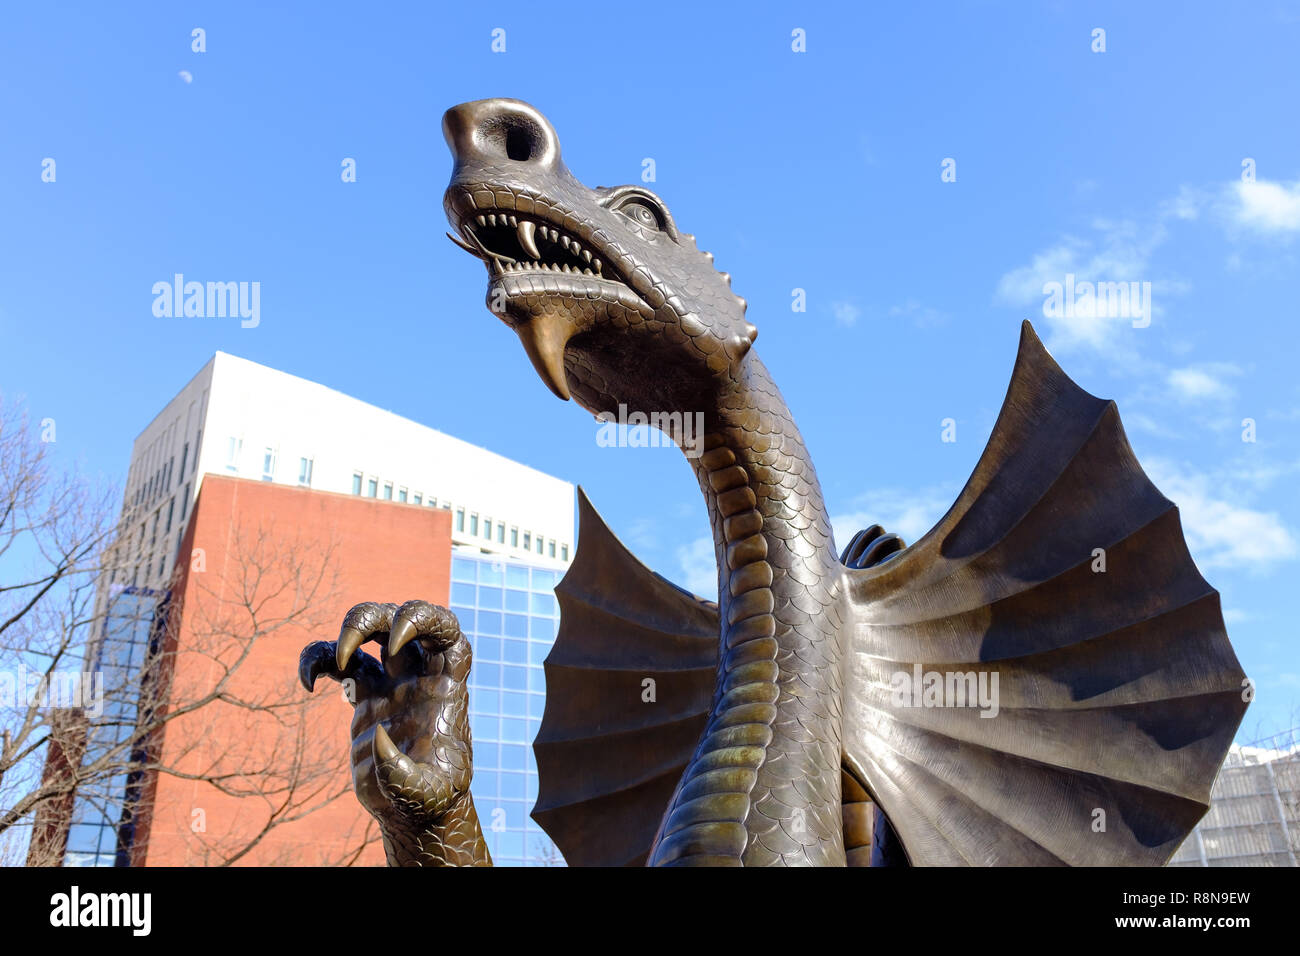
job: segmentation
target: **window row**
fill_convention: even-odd
[[[352,491],[354,495],[387,500],[396,500],[400,502],[450,510],[451,502],[445,499],[440,503],[434,495],[427,495],[418,491],[412,494],[406,486],[394,486],[394,482],[385,480],[382,484],[382,496],[380,492],[380,479],[376,477],[366,477],[363,472],[354,472],[352,479]]]
[[[502,545],[510,541],[508,547],[567,562],[569,558],[569,545],[520,528],[460,507],[455,509],[453,528],[455,533]],[[381,495],[381,479],[357,470],[352,477],[352,491],[353,495],[424,505],[450,511],[452,504],[448,499],[438,500],[434,495],[417,492],[411,493],[408,488],[383,479]]]
[[[495,521],[489,516],[484,516],[481,523],[479,513],[468,512],[463,508],[457,508],[454,521],[454,531],[473,537],[481,537],[485,540],[505,544],[507,540],[507,524],[503,521]],[[569,560],[569,545],[558,543],[555,538],[548,539],[529,530],[521,530],[512,524],[509,528],[509,547],[564,561]]]
[[[261,480],[271,482],[277,480],[278,450],[275,446],[265,446],[262,453]],[[241,438],[229,437],[227,443],[225,469],[233,473],[239,471],[243,443]],[[314,469],[314,456],[301,456],[298,461],[297,482],[300,486],[311,487]]]

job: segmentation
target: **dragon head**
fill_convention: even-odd
[[[730,277],[713,269],[711,254],[697,250],[693,237],[678,230],[663,200],[640,185],[586,188],[563,165],[557,133],[534,107],[514,99],[487,99],[455,106],[443,116],[443,131],[456,163],[443,201],[457,243],[485,262],[489,276],[487,307],[515,331],[542,380],[563,400],[572,396],[596,415],[621,402],[638,411],[701,409],[705,390],[737,375],[758,331],[744,319],[745,301],[731,292]]]

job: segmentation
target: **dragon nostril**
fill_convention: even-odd
[[[533,145],[532,138],[525,129],[513,126],[506,131],[505,144],[507,157],[512,160],[519,161],[525,161],[532,157]]]
[[[490,116],[479,125],[476,138],[482,152],[495,159],[507,159],[518,162],[538,161],[546,151],[546,133],[525,114],[507,113]]]

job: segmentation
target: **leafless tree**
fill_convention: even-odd
[[[200,554],[180,561],[168,585],[148,592],[123,586],[136,562],[138,519],[129,509],[115,516],[117,495],[78,476],[61,474],[26,416],[0,401],[0,814],[0,863],[58,866],[64,858],[67,819],[110,820],[105,836],[110,853],[123,827],[138,849],[151,836],[182,834],[186,864],[229,865],[241,862],[343,865],[355,863],[379,835],[356,815],[355,831],[316,839],[306,818],[351,797],[346,741],[318,734],[322,710],[339,702],[303,692],[283,651],[329,631],[340,616],[332,567],[332,546],[319,529],[277,527],[270,517],[251,527],[233,525],[219,566],[208,567]],[[159,799],[159,789],[176,794],[175,781],[185,781],[186,800]]]

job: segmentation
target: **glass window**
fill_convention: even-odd
[[[491,517],[485,517],[484,522],[484,536],[489,542],[492,538],[493,530],[493,523]]]
[[[314,465],[314,459],[309,457],[302,457],[300,460],[300,468],[298,481],[300,485],[310,486],[312,482],[312,476]]]
[[[479,516],[475,513],[471,513],[470,517],[469,534],[472,536],[477,536],[479,524]]]
[[[528,568],[512,564],[507,566],[506,573],[506,585],[513,588],[528,588],[529,584],[529,573]]]
[[[543,546],[544,540],[543,536],[539,535],[536,539],[536,553],[540,555],[543,554]]]
[[[478,659],[497,661],[501,660],[502,644],[500,637],[487,637],[480,635],[473,641],[473,650]]]
[[[561,559],[568,562],[569,556],[569,546],[566,544],[561,546]]]
[[[501,718],[500,740],[508,742],[523,743],[529,743],[529,733],[526,719],[518,718]],[[519,791],[518,796],[522,798],[522,774],[516,774],[519,779]]]
[[[179,475],[182,479],[185,473],[185,468],[188,458],[188,453],[189,445],[187,441],[183,447],[183,453]]]
[[[538,667],[530,667],[528,670],[528,680],[529,690],[544,695],[546,690],[545,683],[545,673],[543,669]],[[532,646],[540,646],[535,644]]]
[[[172,527],[175,507],[175,496],[169,502],[168,512],[164,529],[164,533],[169,533]]]
[[[423,501],[421,493],[416,493],[413,497],[413,504],[417,505],[422,505]]]
[[[384,500],[392,500],[393,494],[393,484],[390,482],[385,482],[383,496]]]
[[[180,518],[183,522],[186,518],[188,503],[191,493],[191,483],[187,483],[185,487],[184,495],[182,499],[182,505]]]
[[[512,589],[505,590],[505,610],[514,612],[525,613],[528,611],[528,594],[523,591]]]
[[[239,457],[242,450],[242,440],[234,437],[230,437],[227,442],[226,459],[226,468],[230,471],[237,471]]]
[[[531,533],[526,530],[523,534],[523,550],[531,550]]]
[[[558,630],[558,621],[553,618],[548,618],[537,616],[529,616],[530,628],[530,638],[537,641],[552,642]]]
[[[361,495],[363,477],[362,473],[357,472],[353,474],[352,483],[352,491],[354,495]]]
[[[455,530],[458,532],[464,532],[465,528],[465,513],[463,508],[461,508],[456,510],[455,517]]]
[[[502,628],[502,612],[479,609],[477,615],[476,632],[485,635],[500,635]]]
[[[510,690],[527,690],[527,670],[524,666],[503,665],[502,670],[502,688]]]
[[[468,559],[457,557],[453,557],[452,564],[452,579],[456,581],[461,581],[474,582],[476,578],[477,563]]]
[[[527,663],[527,643],[522,640],[505,640],[503,644],[503,655],[502,660],[507,663],[518,664],[523,664]]]
[[[471,670],[471,677],[480,688],[496,688],[501,686],[501,665],[494,663],[476,663]],[[492,712],[497,712],[495,706]]]
[[[498,855],[504,859],[521,859],[523,855],[523,848],[524,834],[519,830],[508,830],[495,834],[498,838]],[[519,774],[504,774],[501,776],[519,777],[523,776]],[[517,788],[512,784],[510,789],[512,794]],[[503,785],[502,797],[506,796]],[[522,798],[522,791],[518,796]]]
[[[495,767],[500,766],[499,751],[500,744],[495,743],[487,743],[480,745],[476,739],[474,745],[474,763],[480,768]],[[472,792],[477,792],[479,783],[477,772],[473,779]]]
[[[543,664],[545,659],[549,652],[550,648],[547,644],[536,641],[528,643],[530,665],[539,666]]]
[[[505,524],[499,522],[497,526],[497,543],[504,543],[505,537]]]
[[[451,505],[450,501],[441,501],[440,508],[444,510],[451,510]]]
[[[404,488],[399,488],[398,495],[398,502],[408,502],[408,489]]]
[[[525,770],[527,766],[527,748],[521,745],[513,744],[502,744],[501,749],[501,768],[509,770]],[[521,708],[525,705],[521,695],[506,694],[506,698],[520,697],[519,704]],[[511,714],[511,703],[504,703],[504,709],[507,714]]]
[[[499,562],[479,562],[479,583],[498,586],[502,584],[503,579],[502,566]],[[499,607],[499,603],[491,606]]]
[[[527,618],[521,614],[505,614],[504,627],[505,636],[522,638],[527,636],[528,625]]]
[[[378,487],[378,481],[374,478],[368,479],[368,496],[372,498],[377,497]]]
[[[201,447],[202,429],[199,429],[196,435],[196,439],[195,444],[197,449]],[[199,462],[199,456],[196,450],[196,454],[192,468],[192,472],[197,472],[197,466]]]
[[[553,539],[548,542],[548,555],[551,559],[556,557],[556,543]]]
[[[276,462],[276,452],[274,448],[267,446],[264,450],[264,458],[262,472],[262,480],[271,482],[274,478]]]
[[[510,531],[510,544],[512,548],[517,548],[519,543],[519,532],[517,527],[512,527]]]
[[[491,587],[480,584],[478,592],[478,606],[482,608],[498,610],[502,608],[503,594],[502,588],[497,587]]]
[[[461,582],[453,582],[451,590],[451,599],[453,603],[473,606],[475,602],[475,588],[472,584]],[[472,627],[472,623],[461,619],[462,628],[468,629]]]

